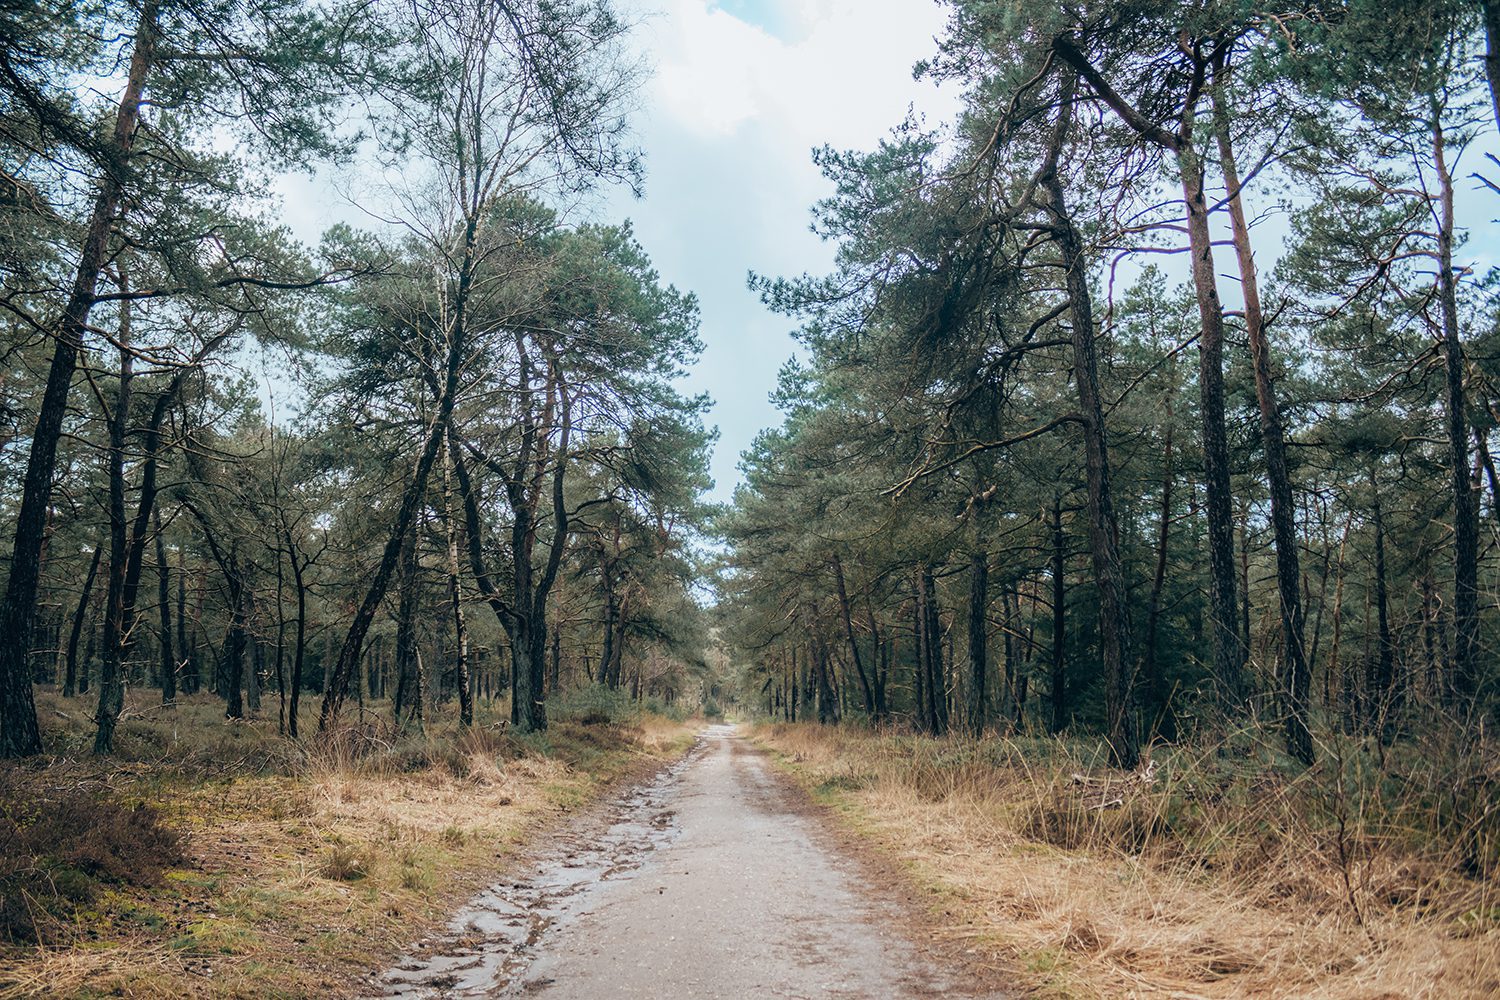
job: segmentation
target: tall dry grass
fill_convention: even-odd
[[[1500,898],[1495,881],[1500,828],[1500,756],[1488,741],[1440,735],[1393,750],[1337,736],[1313,770],[1293,770],[1248,733],[1221,745],[1162,749],[1134,776],[1108,771],[1092,747],[1068,741],[1026,738],[970,740],[779,725],[760,729],[757,736],[791,761],[798,776],[904,863],[929,891],[947,932],[1020,972],[1036,995],[1120,997],[1490,997],[1500,995]]]
[[[45,948],[0,945],[0,998],[41,996],[211,997],[348,995],[358,976],[379,968],[491,879],[519,847],[562,814],[598,796],[610,781],[686,747],[693,727],[644,715],[624,723],[561,721],[545,733],[517,737],[497,722],[497,707],[483,706],[476,727],[465,730],[444,710],[422,732],[393,725],[387,705],[372,705],[329,733],[316,733],[316,718],[303,718],[304,740],[279,738],[273,707],[268,718],[228,722],[212,697],[196,696],[164,710],[149,692],[132,692],[112,759],[92,758],[86,701],[40,696],[49,755],[28,765],[29,780],[42,786],[99,788],[122,803],[149,802],[180,837],[186,861],[156,885],[114,885],[65,924],[53,926]]]

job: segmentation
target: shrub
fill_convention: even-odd
[[[95,900],[101,884],[152,885],[159,883],[164,869],[182,862],[180,836],[162,825],[158,812],[142,802],[129,807],[106,794],[76,788],[53,789],[29,786],[14,774],[0,776],[0,936],[11,941],[39,941],[43,923],[67,919],[79,905]]]
[[[626,690],[597,685],[591,685],[564,692],[549,700],[548,712],[552,719],[559,721],[573,721],[585,725],[600,725],[620,722],[634,715],[636,708]]]

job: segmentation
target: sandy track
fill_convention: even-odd
[[[534,997],[552,1000],[604,1000],[608,998],[890,998],[950,996],[964,992],[905,931],[911,921],[896,903],[866,889],[867,872],[830,844],[766,760],[727,725],[708,729],[684,760],[570,828],[532,867],[527,877],[493,886],[456,915],[445,938],[427,942],[378,981],[378,995],[418,997]]]

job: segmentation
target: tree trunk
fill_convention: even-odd
[[[1496,126],[1500,126],[1500,0],[1481,0],[1487,43],[1485,63]]]
[[[439,389],[436,410],[427,430],[413,474],[404,491],[381,558],[344,641],[332,672],[326,675],[324,695],[320,710],[319,729],[324,730],[338,714],[347,695],[349,683],[361,658],[363,644],[395,570],[407,533],[411,530],[427,488],[427,484],[439,450],[448,438],[448,426],[454,403],[462,357],[462,313],[461,309],[448,338],[445,378]],[[468,234],[470,252],[461,276],[461,286],[467,288],[473,239],[472,222]]]
[[[125,508],[124,449],[128,425],[131,383],[133,375],[133,356],[130,346],[130,305],[122,301],[120,316],[118,389],[109,424],[109,449],[107,455],[108,485],[108,507],[110,523],[110,557],[102,656],[100,672],[94,753],[101,756],[112,752],[113,733],[123,706],[124,692],[123,663],[128,634],[126,587],[128,552],[128,529]]]
[[[159,656],[162,703],[166,705],[174,704],[177,695],[176,664],[172,643],[173,631],[171,613],[169,567],[166,554],[159,512],[154,515],[155,552],[157,567],[157,588],[159,619]]]
[[[827,648],[819,638],[810,652],[810,659],[816,672],[817,688],[817,708],[818,722],[823,725],[837,723],[837,704],[830,680]]]
[[[78,606],[73,618],[66,654],[63,696],[69,698],[74,697],[77,691],[78,667],[78,644],[84,628],[94,584],[100,564],[103,548],[101,544],[96,543],[84,582]]]
[[[923,593],[924,623],[924,635],[928,648],[926,661],[928,669],[926,680],[930,730],[935,736],[947,733],[949,713],[945,661],[942,646],[941,620],[935,592],[935,582],[929,566],[924,563],[921,568],[921,584]]]
[[[223,651],[223,671],[226,703],[225,716],[229,719],[241,719],[245,716],[242,694],[245,650],[247,637],[248,610],[247,606],[248,590],[240,570],[236,543],[232,543],[227,560],[221,564],[225,572],[231,607],[231,619]]]
[[[1133,769],[1138,759],[1138,734],[1133,712],[1131,626],[1118,547],[1118,530],[1113,501],[1104,412],[1099,385],[1091,295],[1082,245],[1066,206],[1063,183],[1056,165],[1073,116],[1072,99],[1077,77],[1066,72],[1056,128],[1043,177],[1061,263],[1065,276],[1071,317],[1074,367],[1082,421],[1089,502],[1090,546],[1100,602],[1100,629],[1108,721],[1107,737],[1115,766]]]
[[[1055,493],[1051,523],[1052,546],[1051,574],[1052,582],[1052,622],[1053,626],[1051,670],[1051,731],[1058,734],[1069,724],[1070,707],[1068,703],[1065,650],[1065,543],[1061,515],[1061,496]]]
[[[455,647],[456,653],[455,676],[460,705],[460,725],[466,728],[473,725],[473,696],[469,656],[469,640],[462,596],[458,534],[452,484],[453,470],[452,449],[444,449],[444,520],[446,529],[449,585],[451,608],[455,632]]]
[[[400,575],[395,655],[397,683],[397,694],[393,704],[394,720],[399,727],[411,722],[421,731],[425,722],[421,687],[416,664],[417,658],[416,618],[419,586],[420,582],[416,552],[416,540],[418,529],[414,526],[404,539],[400,555]]]
[[[1186,142],[1177,153],[1187,211],[1192,275],[1197,295],[1201,322],[1199,379],[1206,514],[1210,571],[1210,606],[1214,656],[1214,674],[1224,708],[1238,708],[1244,697],[1243,669],[1248,653],[1237,624],[1239,610],[1236,592],[1232,494],[1225,417],[1223,362],[1224,324],[1217,287],[1204,186],[1203,160]]]
[[[613,687],[617,682],[612,676],[612,666],[615,661],[613,650],[615,628],[618,611],[614,588],[606,570],[605,574],[606,588],[606,611],[602,637],[602,649],[597,674],[598,684]]]
[[[786,668],[789,678],[788,682],[790,691],[788,706],[788,721],[796,723],[798,714],[801,690],[797,673],[794,653],[789,653]]]
[[[969,679],[967,694],[966,719],[970,734],[976,738],[983,735],[986,723],[986,688],[988,669],[987,651],[988,631],[987,615],[988,607],[988,554],[977,546],[970,554],[970,595],[968,644],[969,648]]]
[[[916,730],[929,731],[929,711],[927,705],[927,686],[929,645],[926,637],[927,617],[925,611],[922,567],[918,566],[915,572],[913,591],[913,647],[913,707]]]
[[[862,660],[858,645],[852,626],[852,619],[845,579],[840,558],[836,554],[832,560],[842,621],[852,660],[861,688],[866,715],[872,719],[876,712],[874,693]]]
[[[549,675],[547,687],[547,692],[549,697],[558,693],[560,689],[561,671],[561,646],[560,627],[556,625],[549,630],[550,649],[549,656]]]
[[[1230,133],[1230,110],[1226,93],[1228,71],[1221,66],[1216,72],[1212,96],[1221,167],[1229,195],[1228,206],[1245,307],[1244,312],[1255,383],[1271,504],[1285,661],[1280,688],[1286,751],[1306,765],[1314,761],[1314,746],[1308,724],[1308,696],[1311,680],[1304,644],[1304,612],[1300,592],[1301,577],[1293,495],[1287,463],[1283,428],[1272,380],[1270,351],[1259,295],[1257,274]]]
[[[1437,237],[1439,257],[1438,279],[1442,321],[1446,384],[1446,412],[1454,502],[1455,592],[1454,608],[1455,640],[1451,672],[1454,700],[1465,715],[1471,710],[1478,691],[1477,638],[1478,612],[1477,571],[1478,550],[1476,509],[1470,475],[1466,406],[1465,365],[1459,327],[1456,281],[1453,260],[1454,208],[1453,182],[1446,163],[1445,137],[1440,122],[1433,122],[1434,163],[1440,187],[1441,207]]]
[[[71,384],[95,299],[99,278],[108,257],[108,240],[122,197],[122,175],[112,168],[101,178],[70,294],[58,321],[53,355],[31,442],[11,556],[11,568],[0,613],[0,634],[8,638],[0,646],[0,757],[22,757],[42,750],[28,665],[31,639],[36,619],[41,553],[56,461]],[[142,6],[123,94],[117,110],[111,142],[111,158],[123,167],[133,148],[140,119],[140,104],[155,57],[157,8],[152,0]]]
[[[1488,442],[1488,430],[1475,425],[1472,429],[1479,464],[1484,473],[1485,479],[1489,486],[1491,502],[1491,515],[1496,519],[1497,527],[1500,527],[1500,474],[1497,470]],[[1476,501],[1476,521],[1480,515],[1480,505]]]
[[[889,644],[883,641],[874,614],[870,594],[868,590],[865,595],[867,624],[871,637],[872,649],[879,660],[878,665],[874,665],[873,691],[875,707],[876,720],[884,719],[888,713],[888,708],[886,692],[889,667]]]
[[[1165,406],[1166,423],[1163,461],[1162,496],[1158,524],[1156,562],[1148,605],[1147,632],[1144,653],[1144,674],[1151,698],[1151,717],[1149,721],[1148,739],[1158,735],[1170,742],[1177,740],[1177,727],[1171,699],[1160,664],[1159,627],[1168,558],[1173,492],[1173,432],[1174,428],[1173,395],[1176,386],[1173,382]]]
[[[610,641],[609,687],[618,688],[622,682],[623,658],[626,642],[626,632],[631,601],[631,594],[627,591],[623,598],[619,599],[616,605],[613,626],[613,634]]]
[[[1389,624],[1387,580],[1385,553],[1385,533],[1381,500],[1372,467],[1370,474],[1373,502],[1375,589],[1377,628],[1377,667],[1370,694],[1375,716],[1372,720],[1384,738],[1389,738],[1393,724],[1393,717],[1399,710],[1402,695],[1395,669],[1393,641]]]
[[[295,633],[288,708],[288,733],[294,739],[298,738],[299,727],[300,696],[302,687],[306,645],[306,601],[307,587],[304,579],[305,565],[299,562],[288,530],[284,536],[288,546],[289,562],[292,570],[297,597],[297,620]]]
[[[247,630],[247,643],[250,654],[249,662],[250,666],[245,685],[246,707],[251,714],[258,715],[261,708],[261,680],[264,669],[264,646],[253,630]]]

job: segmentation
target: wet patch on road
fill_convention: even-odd
[[[370,984],[369,998],[401,997],[434,1000],[441,998],[514,996],[540,984],[518,982],[547,935],[587,912],[593,888],[609,881],[631,877],[651,853],[670,843],[678,833],[675,810],[669,806],[685,771],[708,751],[708,743],[701,736],[687,754],[648,782],[634,787],[607,803],[597,820],[581,822],[562,834],[560,843],[536,855],[525,875],[499,882],[474,897],[455,915],[442,935],[421,941],[389,971]]]

